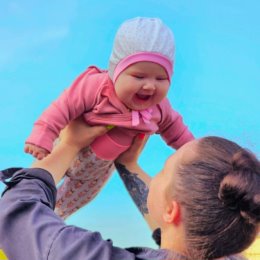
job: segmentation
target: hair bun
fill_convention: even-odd
[[[256,173],[257,167],[258,165],[258,175],[259,173],[259,162],[255,157],[254,155],[244,149],[243,149],[234,154],[231,162],[234,171],[244,170],[245,171],[255,171]]]
[[[219,192],[218,197],[226,207],[231,210],[240,213],[240,215],[250,223],[256,223],[260,221],[260,186],[259,161],[252,154],[245,150],[242,150],[234,154],[231,164],[232,164],[232,168],[230,172],[224,177],[220,184]]]

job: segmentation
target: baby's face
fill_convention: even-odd
[[[129,109],[136,110],[141,110],[146,109],[161,102],[162,100],[167,94],[170,84],[168,76],[164,68],[160,65],[156,63],[150,62],[138,62],[126,68],[118,77],[115,83],[115,91],[118,97]]]

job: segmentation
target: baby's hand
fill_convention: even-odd
[[[47,156],[50,153],[45,149],[32,144],[26,144],[24,149],[25,153],[28,153],[33,155],[36,159],[40,160]]]

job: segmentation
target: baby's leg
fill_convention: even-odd
[[[55,210],[56,214],[65,219],[73,213],[89,202],[94,198],[104,185],[108,179],[111,175],[114,169],[114,165],[113,161],[105,161],[97,158],[88,146],[87,147],[82,150],[79,153],[72,164],[70,168],[67,172],[64,181],[58,189],[56,206]]]

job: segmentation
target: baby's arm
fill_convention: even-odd
[[[35,155],[37,152],[43,155],[47,153],[51,152],[54,140],[59,136],[60,132],[69,122],[83,114],[84,112],[88,111],[92,108],[94,100],[93,88],[88,87],[89,83],[88,70],[79,76],[70,88],[66,89],[59,98],[50,105],[43,113],[40,117],[35,123],[31,134],[26,141],[25,152]]]
[[[160,123],[159,124],[159,129],[158,133],[160,134],[167,144],[168,145],[175,149],[179,148],[186,143],[192,140],[194,140],[194,136],[188,128],[184,123],[181,115],[172,108],[168,100],[164,99],[160,104],[159,106],[161,110],[162,119]]]

